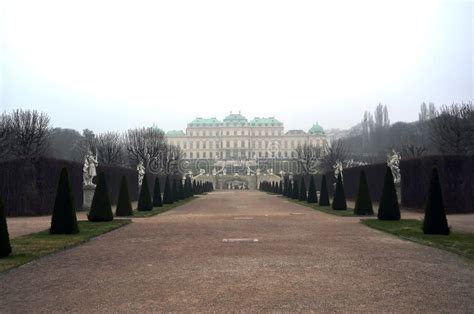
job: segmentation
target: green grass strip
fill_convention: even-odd
[[[412,219],[404,219],[397,221],[383,221],[375,219],[367,219],[365,220],[361,220],[361,223],[375,229],[395,235],[403,239],[418,243],[420,244],[434,247],[455,253],[465,257],[471,260],[474,260],[474,234],[454,232],[447,236],[445,235],[427,235],[422,232],[422,223],[420,220]]]
[[[11,240],[11,244],[13,252],[10,256],[0,259],[0,273],[9,269],[14,268],[39,258],[62,250],[76,246],[86,242],[93,238],[129,224],[132,221],[128,219],[117,219],[109,222],[98,222],[80,221],[78,222],[80,233],[69,235],[50,235],[48,230],[43,231],[22,236]]]
[[[181,200],[172,204],[165,204],[161,207],[154,207],[153,210],[149,211],[138,211],[135,209],[133,213],[133,218],[142,218],[151,217],[165,212],[177,207],[185,204],[195,199],[197,199],[196,195],[195,197],[188,198],[184,200]]]

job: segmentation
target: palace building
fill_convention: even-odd
[[[197,118],[187,125],[186,131],[170,131],[166,133],[168,144],[179,146],[182,150],[184,159],[211,159],[234,160],[274,158],[283,159],[295,157],[296,146],[305,144],[322,145],[327,141],[323,128],[316,123],[307,132],[303,130],[291,130],[285,131],[283,123],[273,117],[265,118],[256,117],[250,121],[239,113],[235,114],[231,113],[221,121],[215,118]]]

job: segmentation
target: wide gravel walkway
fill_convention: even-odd
[[[161,215],[146,219],[137,219],[130,225],[95,239],[84,245],[49,256],[19,268],[0,274],[0,312],[73,312],[212,311],[312,311],[474,312],[474,265],[459,256],[440,250],[411,243],[366,227],[354,220],[324,214],[265,193],[244,191],[229,191],[212,193]],[[222,242],[234,238],[258,239],[258,242]]]

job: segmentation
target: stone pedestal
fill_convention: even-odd
[[[88,186],[84,186],[83,197],[83,210],[90,210],[93,198],[95,191],[95,186],[87,185]]]

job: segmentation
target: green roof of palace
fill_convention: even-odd
[[[282,126],[283,124],[279,121],[273,117],[263,118],[257,117],[250,121],[250,125],[255,126]]]
[[[189,122],[189,126],[217,126],[221,124],[221,121],[214,117],[212,118],[203,118],[199,117],[195,119],[190,123]]]
[[[235,114],[230,113],[227,117],[223,120],[225,124],[247,124],[248,122],[247,118],[240,114],[241,113]]]
[[[185,134],[185,132],[181,130],[171,130],[166,133],[166,135],[170,137],[177,136],[184,136]]]
[[[324,134],[324,131],[322,127],[317,123],[315,124],[314,124],[308,132],[310,134]]]

